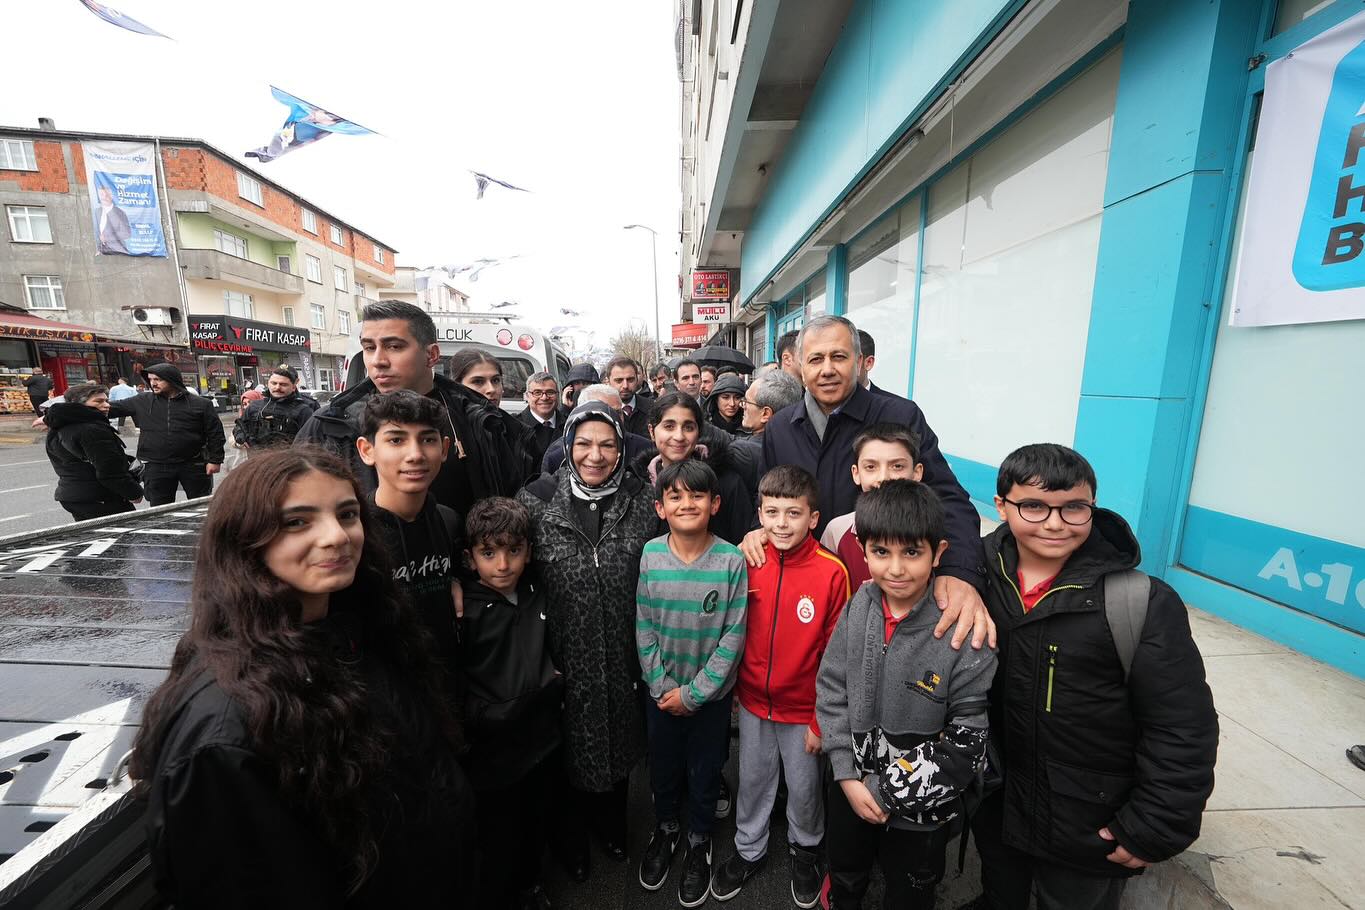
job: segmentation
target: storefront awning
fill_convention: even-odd
[[[89,327],[65,323],[26,314],[7,311],[2,311],[0,315],[0,337],[22,338],[36,340],[52,340],[69,341],[94,344],[99,334],[97,330]]]

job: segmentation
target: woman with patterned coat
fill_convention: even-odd
[[[568,782],[565,810],[574,828],[589,820],[607,853],[619,862],[626,859],[627,784],[630,771],[644,753],[643,712],[638,687],[641,674],[635,647],[635,599],[642,549],[656,533],[657,520],[652,489],[627,469],[622,428],[614,412],[602,402],[588,402],[576,408],[565,423],[565,438],[570,455],[554,474],[544,474],[517,495],[532,516],[531,558],[547,591],[550,646],[566,683],[563,714],[565,763]],[[587,833],[580,829],[570,832],[562,858],[572,879],[586,881],[589,870]]]

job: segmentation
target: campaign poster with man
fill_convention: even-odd
[[[95,141],[82,142],[98,255],[167,256],[158,198],[154,147],[152,143]]]

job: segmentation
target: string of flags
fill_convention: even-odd
[[[272,137],[269,145],[243,153],[247,157],[251,157],[265,163],[336,133],[348,135],[370,135],[376,132],[339,116],[271,85],[272,96],[291,110],[283,125]]]

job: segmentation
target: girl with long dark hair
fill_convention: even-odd
[[[319,449],[304,447],[267,452],[232,471],[212,500],[199,540],[191,599],[191,624],[175,651],[170,675],[147,703],[130,770],[148,804],[147,830],[157,888],[177,907],[293,907],[460,906],[471,825],[468,785],[455,761],[459,732],[443,700],[429,641],[412,609],[400,600],[356,482],[343,461]]]

